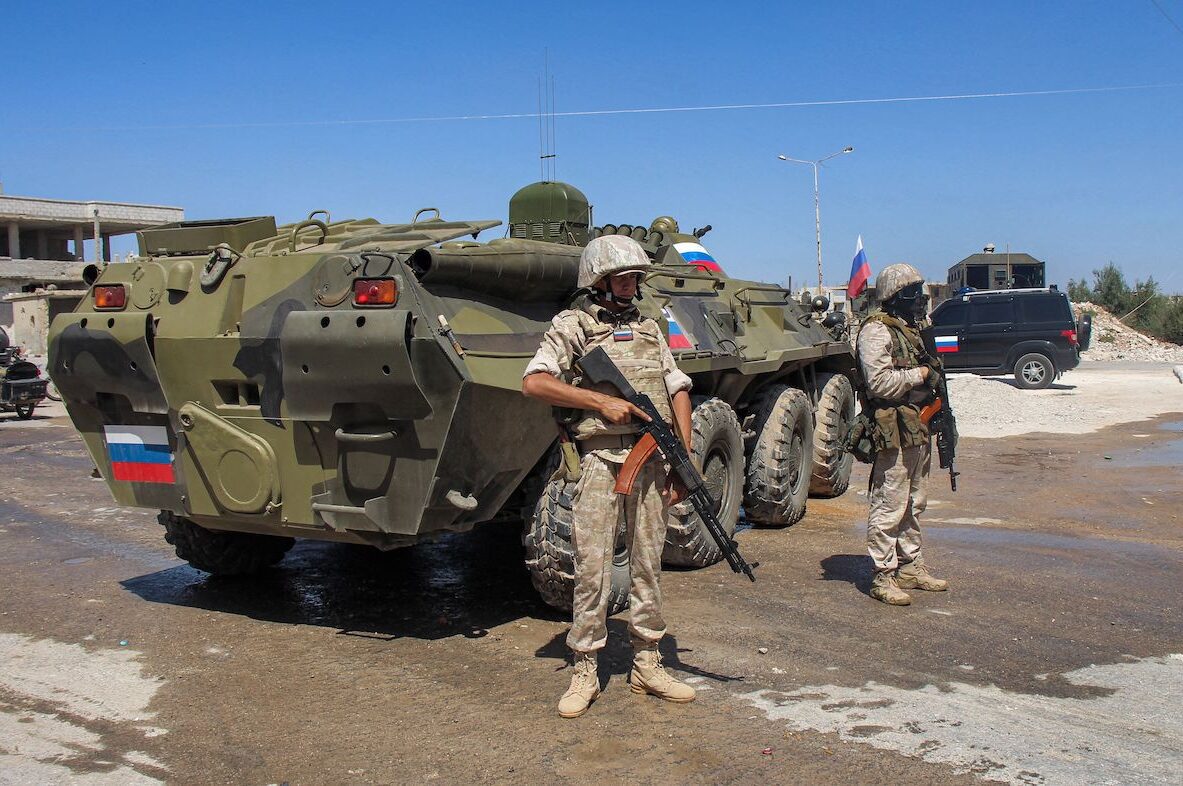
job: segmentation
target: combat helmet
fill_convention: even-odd
[[[628,272],[642,273],[652,265],[640,243],[630,237],[619,235],[604,235],[590,241],[581,253],[578,274],[577,285],[582,288],[591,287],[606,276]]]
[[[876,294],[881,302],[886,301],[906,287],[913,284],[923,283],[924,278],[914,266],[904,263],[897,263],[885,267],[877,276],[875,285],[876,289]]]

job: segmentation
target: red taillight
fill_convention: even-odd
[[[1077,333],[1074,329],[1061,330],[1061,336],[1068,339],[1068,343],[1072,346],[1078,346],[1079,344]]]
[[[390,306],[396,304],[398,296],[397,285],[395,279],[358,279],[354,281],[353,291],[354,295],[354,304],[358,306]]]
[[[103,310],[116,310],[125,308],[126,302],[126,291],[125,286],[121,285],[104,285],[94,287],[94,299],[96,309]]]

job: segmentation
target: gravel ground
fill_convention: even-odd
[[[1173,373],[1171,363],[1124,363],[1086,361],[1044,390],[1024,390],[1017,387],[1013,377],[980,377],[969,374],[950,374],[948,384],[960,435],[967,437],[996,438],[1036,432],[1075,434],[1092,432],[1111,425],[1151,418],[1164,413],[1183,412],[1183,386]]]

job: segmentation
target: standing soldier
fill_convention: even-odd
[[[857,337],[858,366],[872,428],[875,457],[871,472],[867,542],[875,570],[870,596],[890,605],[907,605],[912,601],[906,589],[945,591],[949,583],[930,575],[922,557],[919,518],[927,506],[927,485],[931,456],[931,440],[928,426],[920,419],[920,410],[930,399],[940,371],[939,362],[926,354],[917,324],[925,317],[927,302],[921,274],[909,264],[893,264],[882,270],[875,281],[880,307],[866,317]]]
[[[650,461],[639,475],[629,496],[613,493],[616,475],[636,440],[641,421],[649,419],[643,411],[623,398],[610,386],[597,386],[577,376],[573,363],[594,347],[602,347],[637,391],[648,394],[664,418],[675,423],[684,443],[689,445],[691,379],[678,369],[657,322],[641,316],[634,303],[642,274],[651,265],[641,245],[631,238],[611,235],[593,239],[581,253],[577,285],[590,291],[556,316],[523,378],[523,393],[554,405],[583,411],[572,430],[580,456],[580,476],[573,502],[574,589],[572,626],[566,641],[574,654],[575,670],[569,688],[558,703],[559,714],[567,719],[582,716],[600,692],[597,671],[597,654],[606,644],[611,565],[617,530],[623,526],[630,555],[630,630],[635,656],[629,682],[633,693],[650,693],[672,702],[685,703],[695,699],[695,689],[671,677],[663,667],[657,646],[667,629],[661,611],[659,579],[669,504],[676,502],[676,492],[667,490],[667,469],[658,458]]]

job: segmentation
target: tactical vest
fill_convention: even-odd
[[[586,339],[583,351],[588,352],[597,347],[602,347],[637,392],[647,394],[663,418],[672,423],[672,402],[665,383],[665,375],[661,363],[663,337],[656,322],[647,318],[638,318],[617,324],[603,322],[585,310],[577,308],[575,312]],[[605,420],[596,410],[585,410],[573,429],[575,439],[582,440],[593,436],[631,434],[639,432],[641,427],[635,419],[625,424],[613,424]],[[619,398],[620,393],[610,384],[594,384],[582,378],[577,378],[575,385]],[[617,328],[631,330],[632,340],[619,340],[613,335]]]
[[[902,401],[873,397],[863,376],[862,362],[857,364],[861,390],[868,413],[873,421],[872,438],[876,451],[894,448],[919,446],[929,444],[929,427],[920,420],[921,405]],[[924,349],[919,330],[905,321],[877,309],[864,320],[863,326],[871,322],[880,322],[890,330],[892,341],[891,353],[893,366],[900,370],[917,368],[923,365]]]

